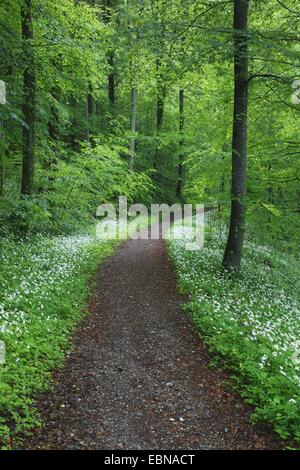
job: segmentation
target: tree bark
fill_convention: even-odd
[[[249,0],[234,0],[234,93],[234,107],[233,126],[232,149],[232,173],[231,212],[229,234],[223,260],[223,266],[228,270],[239,270],[241,262],[245,228],[246,214],[247,172],[247,119],[248,97],[248,14]]]
[[[115,66],[114,61],[115,63],[114,51],[110,50],[108,53],[107,59],[109,67],[108,80],[108,88],[109,110],[113,116],[115,109]],[[103,14],[103,21],[106,23],[111,23],[114,6],[114,0],[106,0],[105,3],[106,8]]]
[[[1,152],[0,161],[0,196],[2,197],[4,194],[4,190],[5,176],[5,172],[4,157],[2,153]]]
[[[90,117],[92,117],[94,113],[94,103],[93,92],[93,88],[91,83],[89,83],[89,89],[87,99],[88,109],[88,113]]]
[[[80,149],[78,133],[77,111],[77,102],[75,97],[71,95],[70,101],[70,105],[72,113],[71,122],[72,127],[71,128],[70,142],[72,150],[78,152]]]
[[[94,109],[93,90],[92,84],[90,83],[89,82],[87,97],[86,96],[85,108],[85,112],[86,132],[86,140],[89,144],[92,131],[92,121]]]
[[[223,168],[225,159],[225,155],[223,154],[227,151],[227,147],[226,136],[224,136],[224,142],[221,149],[222,153],[221,160],[221,165],[222,171],[220,179],[219,188],[219,193],[218,204],[218,212],[221,213],[222,211],[222,204],[224,197],[225,189],[225,185],[226,181],[225,180],[225,176]]]
[[[161,154],[160,153],[161,142],[160,141],[160,137],[163,124],[164,112],[164,105],[166,89],[163,80],[161,72],[161,62],[158,58],[156,62],[157,78],[157,101],[156,124],[156,146],[154,160],[154,169],[158,172]],[[158,179],[158,173],[155,174],[155,179]]]
[[[130,169],[133,170],[135,158],[137,142],[136,143],[137,121],[137,109],[138,87],[138,73],[140,66],[139,55],[138,53],[136,60],[131,61],[132,78],[131,89],[131,129],[132,135],[130,143]],[[139,0],[138,11],[139,16],[139,20],[142,20],[142,16],[144,7],[144,0]],[[142,34],[139,26],[137,29],[136,42],[138,51],[139,49],[139,44]],[[127,26],[130,28],[130,25]]]
[[[50,114],[48,124],[48,132],[49,136],[53,141],[57,141],[60,139],[59,124],[59,114],[56,106],[52,105],[50,109]],[[60,102],[61,98],[61,93],[59,89],[55,88],[51,90],[51,94],[54,99],[58,102]]]
[[[114,114],[115,106],[115,81],[114,60],[114,53],[110,52],[108,56],[108,63],[110,67],[110,72],[108,76],[108,89],[109,103],[109,107],[111,114]]]
[[[183,133],[184,127],[184,90],[180,88],[179,95],[179,125],[180,139],[179,144],[180,148],[178,160],[178,169],[177,173],[178,173],[177,185],[176,194],[179,199],[181,199],[182,195],[183,177],[183,162],[184,154],[183,156],[184,137]]]
[[[0,196],[4,196],[5,173],[5,159],[4,154],[5,150],[4,137],[3,127],[3,123],[4,122],[0,121],[0,140],[1,138],[0,147]]]
[[[137,90],[135,86],[133,86],[131,90],[131,129],[132,135],[130,143],[130,169],[133,170],[134,164],[135,155],[136,147],[136,138],[135,134],[137,129]]]
[[[23,126],[23,160],[22,171],[21,194],[31,194],[33,190],[34,178],[35,154],[35,114],[36,84],[34,58],[34,50],[31,42],[33,38],[32,0],[24,0],[21,10],[22,36],[24,47],[24,60],[23,83],[23,106],[22,104],[23,119],[25,123]]]

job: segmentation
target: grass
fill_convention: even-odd
[[[91,235],[85,236],[78,236],[47,238],[39,236],[22,241],[7,239],[0,242],[1,253],[0,290],[0,340],[4,342],[6,347],[6,363],[0,366],[0,448],[5,449],[16,447],[19,436],[39,426],[41,420],[32,405],[37,394],[48,389],[51,383],[51,370],[62,365],[65,354],[70,347],[70,339],[78,321],[83,315],[89,294],[88,284],[101,260],[111,252],[116,242],[109,241],[101,242]]]
[[[202,337],[219,362],[233,372],[232,383],[248,403],[256,407],[252,417],[253,421],[262,421],[270,423],[281,438],[290,440],[298,446],[300,441],[300,300],[299,261],[291,256],[276,253],[269,248],[246,243],[240,276],[231,276],[222,271],[221,264],[225,241],[223,237],[209,229],[202,251],[188,251],[183,240],[168,240],[168,249],[177,271],[179,285],[182,291],[189,294],[189,300],[185,308],[192,316]]]

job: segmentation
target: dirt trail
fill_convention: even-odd
[[[91,304],[91,313],[80,325],[74,339],[74,350],[66,360],[64,369],[55,374],[55,387],[52,393],[40,398],[38,405],[44,417],[46,426],[23,446],[28,449],[230,449],[275,448],[279,445],[266,430],[252,427],[249,422],[249,409],[233,394],[228,392],[222,383],[226,377],[223,371],[207,367],[210,359],[187,315],[181,312],[180,306],[184,299],[178,294],[174,273],[166,252],[164,241],[130,240],[123,244],[117,252],[104,263],[97,275],[97,288]]]

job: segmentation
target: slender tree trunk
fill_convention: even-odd
[[[0,120],[0,196],[4,195],[5,173],[5,155],[4,157],[5,152],[4,131],[3,122],[4,121]],[[6,104],[6,86],[5,82],[1,81],[0,84],[0,106]]]
[[[183,176],[183,162],[184,154],[183,156],[184,137],[183,133],[184,129],[184,89],[180,89],[179,94],[179,124],[180,140],[179,145],[180,147],[178,163],[178,175],[176,195],[180,200],[182,196]]]
[[[93,116],[93,110],[94,106],[93,97],[93,91],[91,83],[89,83],[88,93],[87,96],[85,104],[85,111],[86,131],[86,141],[90,143],[91,125],[91,120]]]
[[[268,167],[268,171],[269,179],[267,191],[268,191],[268,203],[271,205],[273,202],[273,185],[271,181],[270,180],[270,176],[272,168],[271,164],[269,161]],[[272,219],[271,214],[268,210],[268,220],[269,230],[271,233],[272,229]]]
[[[4,121],[0,120],[0,196],[4,195],[5,173],[5,152],[6,148],[4,140],[5,137],[4,132],[3,122]],[[6,86],[5,82],[1,80],[0,83],[0,109],[1,111],[1,106],[6,104],[7,103],[6,98]]]
[[[222,202],[224,201],[225,185],[225,176],[223,168],[224,166],[225,157],[224,153],[226,152],[227,148],[227,144],[228,143],[224,142],[221,149],[222,150],[221,163],[222,172],[221,174],[219,186],[219,192],[220,192],[218,204],[218,212],[221,213],[222,209]],[[226,139],[225,135],[224,137],[224,141]]]
[[[89,85],[89,90],[87,99],[88,107],[88,113],[90,117],[92,117],[94,113],[94,105],[93,92],[93,88],[91,82]]]
[[[161,157],[160,149],[161,147],[160,137],[163,124],[164,112],[164,105],[166,89],[163,83],[163,78],[161,72],[161,62],[158,58],[156,62],[157,76],[157,101],[156,124],[156,146],[154,160],[154,168],[157,172],[159,168],[159,164]],[[158,179],[158,174],[155,174],[155,179]]]
[[[24,45],[24,63],[25,63],[23,75],[23,106],[22,104],[23,118],[25,124],[23,127],[23,160],[22,173],[21,194],[29,194],[33,192],[35,157],[35,113],[36,85],[34,59],[34,51],[31,42],[33,38],[32,1],[33,0],[24,0],[21,10],[22,34]]]
[[[134,162],[136,149],[136,138],[135,134],[137,129],[137,90],[135,86],[133,86],[131,90],[131,131],[133,135],[132,135],[130,143],[130,169],[132,170],[134,166]]]
[[[72,113],[71,124],[72,124],[70,140],[72,150],[77,151],[79,151],[78,136],[78,132],[77,111],[77,102],[73,95],[70,100],[71,111]]]
[[[135,158],[137,142],[136,143],[137,121],[137,103],[138,93],[137,89],[139,69],[140,68],[139,53],[138,54],[136,60],[132,60],[131,65],[132,74],[131,95],[131,129],[132,135],[130,143],[130,169],[133,170]],[[138,8],[139,18],[141,21],[144,5],[144,0],[139,0],[139,4]],[[141,32],[138,26],[136,40],[137,48],[139,52],[139,44],[141,36]],[[130,28],[130,25],[127,26]]]
[[[273,202],[273,185],[271,181],[269,181],[268,186],[268,201],[271,205]],[[270,179],[271,179],[270,176],[272,169],[271,163],[269,161],[268,168],[268,174]]]
[[[0,147],[0,196],[4,196],[5,173],[5,158],[4,154],[5,150],[4,137],[3,127],[3,123],[4,122],[0,121],[0,140],[1,138]]]
[[[300,190],[298,190],[296,191],[297,201],[297,206],[296,211],[299,215],[300,213]]]
[[[86,142],[89,142],[90,140],[90,125],[89,112],[88,101],[88,97],[85,102],[85,134],[86,134],[85,138]]]
[[[115,60],[114,51],[110,49],[107,59],[109,67],[108,80],[108,89],[109,109],[111,114],[114,115],[115,109],[115,100],[116,102],[115,95]],[[106,8],[103,14],[103,21],[109,24],[112,20],[113,11],[114,7],[114,0],[105,0],[105,6]]]
[[[231,214],[228,241],[225,250],[223,262],[223,266],[228,270],[238,270],[240,267],[244,237],[246,214],[246,195],[247,185],[246,181],[247,171],[247,119],[248,97],[248,36],[247,29],[249,0],[235,0],[234,3],[234,107],[232,149],[232,191]]]
[[[110,72],[108,76],[108,86],[109,106],[111,114],[114,114],[115,108],[115,80],[114,59],[114,53],[110,52],[108,56],[108,63],[110,67]]]
[[[5,173],[4,156],[1,152],[0,161],[0,196],[3,196],[4,194],[5,175]]]

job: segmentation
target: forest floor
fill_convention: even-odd
[[[228,390],[224,384],[227,376],[224,371],[209,366],[211,358],[199,337],[189,317],[181,311],[181,305],[187,300],[178,293],[175,274],[162,240],[129,240],[121,245],[118,251],[107,259],[101,266],[97,275],[97,286],[90,304],[90,314],[81,322],[73,339],[73,349],[66,359],[64,368],[54,373],[54,390],[39,398],[37,406],[43,417],[44,427],[32,437],[23,443],[23,448],[34,449],[275,449],[281,445],[266,427],[250,424],[251,409],[236,395]]]

